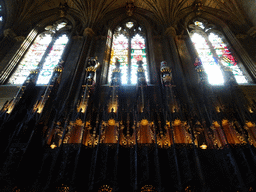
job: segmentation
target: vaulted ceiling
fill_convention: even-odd
[[[67,3],[68,7],[68,11],[76,15],[80,19],[84,26],[90,26],[100,21],[109,13],[124,7],[127,2],[133,2],[136,7],[147,11],[151,13],[152,19],[167,27],[174,24],[178,20],[185,16],[190,12],[194,11],[197,9],[201,9],[201,11],[214,14],[228,21],[242,25],[246,24],[247,22],[246,14],[241,9],[240,1],[236,0],[35,0],[8,0],[6,3],[8,8],[15,9],[10,11],[8,17],[13,18],[11,22],[12,26],[29,23],[31,24],[37,18],[44,17],[44,15],[50,15],[59,10],[61,4]],[[203,3],[199,8],[197,3]]]

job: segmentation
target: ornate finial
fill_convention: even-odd
[[[181,125],[181,121],[182,120],[176,119],[172,122],[173,126],[177,126]]]
[[[76,118],[75,125],[80,126],[84,126],[84,124],[82,120],[78,118],[77,120]]]
[[[167,62],[166,61],[162,61],[161,63],[161,67],[160,71],[163,73],[167,72],[170,73],[171,73],[171,71],[170,67],[167,66]]]
[[[166,61],[162,61],[161,64],[161,68],[160,70],[163,82],[167,85],[171,84],[172,79],[172,75],[170,67],[167,66],[167,62]]]
[[[135,8],[133,0],[131,0],[133,1],[128,3],[127,1],[125,8],[126,8],[126,13],[128,16],[132,16],[133,14],[133,12]]]
[[[196,70],[199,76],[199,81],[207,83],[205,82],[209,82],[206,80],[208,79],[207,76],[206,72],[205,72],[203,67],[202,64],[202,63],[199,57],[198,56],[195,60],[194,67],[195,65],[195,70]]]
[[[142,65],[143,63],[143,61],[142,60],[138,60],[137,63],[138,67],[137,72],[138,82],[144,84],[146,84],[145,71]]]
[[[145,126],[149,124],[148,120],[146,119],[142,119],[140,123],[141,123],[141,125]]]
[[[113,126],[115,125],[115,120],[111,118],[111,119],[108,120],[108,125]]]
[[[55,72],[57,72],[61,73],[63,70],[63,65],[64,61],[62,59],[61,61],[54,69]]]
[[[28,75],[26,82],[25,80],[25,83],[36,83],[37,77],[38,72],[39,74],[40,68],[36,68],[36,69],[30,71],[29,77]]]

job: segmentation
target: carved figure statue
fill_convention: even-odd
[[[116,56],[115,61],[116,59],[115,64],[116,68],[114,70],[113,68],[112,75],[112,79],[111,77],[112,81],[111,84],[114,85],[120,85],[121,83],[121,76],[120,63],[118,58]]]
[[[118,58],[116,56],[115,61],[116,59],[115,64],[116,68],[119,69],[120,67],[120,63]]]

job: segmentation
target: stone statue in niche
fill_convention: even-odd
[[[172,79],[172,75],[170,67],[169,68],[166,61],[162,61],[161,64],[161,69],[160,69],[162,76],[162,81],[163,81],[165,85],[167,85],[171,84]]]
[[[114,69],[113,70],[111,80],[112,78],[111,85],[120,85],[121,83],[121,76],[120,63],[118,58],[116,56],[115,61],[116,59],[115,64],[116,68]]]
[[[99,68],[100,64],[98,61],[97,55],[95,58],[91,58],[89,57],[88,59],[86,71],[87,71],[86,83],[89,85],[93,85],[92,84],[95,80],[95,73],[98,68]]]
[[[120,67],[120,63],[118,58],[115,58],[116,62],[115,60],[115,65],[118,70]]]
[[[137,72],[138,84],[144,84],[145,86],[146,82],[145,71],[142,65],[143,63],[143,61],[142,60],[138,60],[137,62],[138,68]]]

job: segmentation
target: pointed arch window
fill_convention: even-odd
[[[231,69],[238,84],[247,84],[249,76],[247,75],[245,70],[244,70],[242,65],[236,58],[224,36],[220,31],[214,30],[215,26],[206,23],[208,22],[195,20],[192,24],[188,26],[192,29],[189,34],[196,50],[197,54],[201,61],[206,73],[208,76],[208,80],[210,84],[215,85],[224,85],[224,79],[223,74],[221,70],[221,65],[228,67]]]
[[[39,85],[44,85],[48,83],[53,73],[53,69],[57,66],[61,59],[66,46],[69,40],[66,28],[67,29],[71,27],[67,25],[67,21],[60,21],[50,26],[46,27],[44,32],[40,33],[35,39],[32,44],[28,49],[23,57],[18,64],[18,65],[8,79],[6,84],[11,85],[18,85],[23,83],[29,75],[30,71],[40,67],[39,75],[36,84]],[[16,56],[21,54],[17,53]]]
[[[144,29],[135,22],[130,21],[116,27],[114,31],[112,44],[110,62],[108,76],[108,83],[111,79],[112,71],[115,67],[115,58],[119,59],[122,76],[122,84],[131,84],[133,85],[137,83],[137,60],[143,60],[143,65],[145,72],[147,82],[148,80],[148,67],[147,63],[146,42],[145,33]]]

